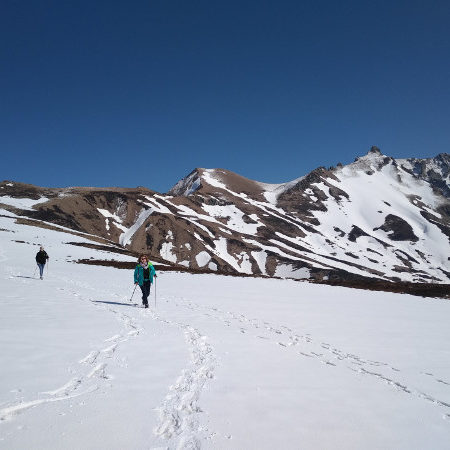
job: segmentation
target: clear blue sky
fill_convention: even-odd
[[[396,157],[429,157],[450,150],[450,1],[439,1],[270,1],[158,0],[136,1],[36,1],[2,0],[0,14],[0,178],[47,186],[145,186],[163,192],[196,167],[225,168],[264,182],[285,182],[303,175],[318,166],[347,163],[376,145],[386,154]]]

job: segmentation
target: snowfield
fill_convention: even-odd
[[[14,218],[0,217],[0,449],[247,449],[449,449],[450,436],[450,303],[445,300],[317,285],[289,280],[261,279],[163,272],[158,274],[156,300],[152,289],[149,311],[133,305],[141,301],[137,290],[131,303],[133,271],[77,264],[72,261],[83,258],[133,260],[129,257],[72,245],[68,242],[91,242],[85,238],[57,231],[16,224]],[[51,257],[42,281],[36,278],[34,257],[41,243]]]

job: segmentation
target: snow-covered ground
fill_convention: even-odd
[[[68,244],[88,240],[61,232],[15,224],[13,219],[0,217],[0,449],[167,449],[183,448],[222,449],[447,449],[450,441],[450,302],[443,300],[308,284],[289,280],[256,279],[160,272],[157,282],[157,298],[152,294],[150,311],[135,307],[128,301],[133,290],[132,271],[75,264],[71,261],[82,258],[111,259],[111,254]],[[42,243],[51,257],[43,282],[35,276],[34,255]]]

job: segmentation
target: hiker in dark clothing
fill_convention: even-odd
[[[42,281],[43,277],[44,267],[46,263],[49,258],[48,254],[45,252],[43,247],[41,246],[39,251],[36,255],[36,261],[40,271],[40,278]]]
[[[144,308],[148,308],[148,297],[150,294],[150,288],[153,283],[153,277],[157,277],[155,270],[153,266],[149,261],[147,255],[141,255],[138,260],[138,264],[135,269],[134,274],[134,281],[136,286],[138,283],[142,292],[142,300]]]

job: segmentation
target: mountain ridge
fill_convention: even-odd
[[[371,278],[395,281],[446,283],[450,278],[449,255],[450,219],[449,180],[450,155],[442,153],[433,158],[421,159],[396,159],[385,155],[376,147],[372,147],[366,155],[356,158],[353,163],[328,168],[320,167],[301,177],[285,183],[271,184],[248,179],[229,170],[196,168],[164,194],[143,187],[131,188],[44,188],[8,181],[0,182],[0,207],[15,215],[52,223],[101,237],[135,252],[146,252],[169,263],[196,270],[203,269],[226,273],[238,273],[320,280],[336,279],[349,280]]]

